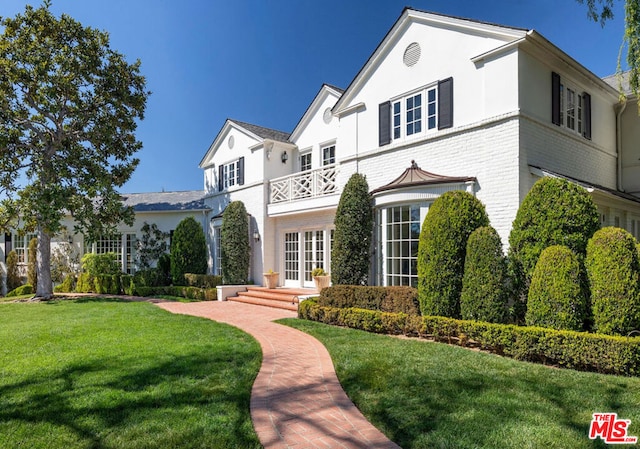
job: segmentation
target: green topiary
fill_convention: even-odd
[[[27,284],[20,286],[7,293],[6,297],[13,297],[33,294],[33,288],[30,284]]]
[[[589,238],[600,228],[599,217],[596,205],[586,190],[578,185],[562,179],[546,177],[537,181],[524,199],[517,212],[509,238],[510,249],[509,258],[512,274],[516,280],[517,293],[520,298],[525,297],[535,267],[542,250],[551,245],[563,245],[568,247],[578,255],[584,256]]]
[[[422,315],[429,315],[455,317],[460,317],[460,296],[461,292],[467,241],[471,233],[480,226],[488,226],[489,221],[483,204],[471,194],[463,191],[449,191],[435,200],[429,210],[421,230],[418,253],[418,293]]]
[[[54,288],[54,292],[62,293],[66,293],[73,292],[75,288],[76,280],[75,275],[71,274],[70,274],[65,277],[63,282]]]
[[[239,284],[246,284],[248,280],[250,256],[249,229],[248,215],[244,203],[240,201],[233,201],[226,208],[223,214],[223,220],[221,230],[221,263],[223,283],[228,285]]]
[[[171,247],[171,275],[174,285],[184,285],[184,273],[197,273],[202,274],[206,273],[207,267],[207,253],[206,242],[202,227],[193,217],[187,217],[179,223],[174,232]]]
[[[583,331],[588,309],[588,294],[583,267],[577,255],[568,247],[560,245],[553,245],[543,250],[536,265],[532,278],[528,296],[526,318],[526,325],[531,326],[547,327],[558,330]]]
[[[15,250],[13,250],[8,253],[6,261],[7,276],[6,279],[6,287],[8,292],[13,290],[19,287],[22,283],[18,268],[18,256]]]
[[[591,297],[594,325],[594,330],[600,333],[616,335],[625,335],[634,330],[640,330],[640,287],[639,283],[640,271],[639,257],[634,238],[625,230],[613,227],[608,227],[597,231],[589,241],[587,249],[586,267],[591,289]]]
[[[368,185],[365,176],[356,172],[350,178],[341,194],[334,221],[335,226],[334,239],[331,255],[331,280],[334,285],[344,284],[349,285],[367,285],[370,263],[370,251],[372,235],[373,215]]]
[[[507,271],[506,260],[503,255],[501,239],[495,229],[489,226],[483,226],[472,232],[468,239],[466,252],[460,304],[461,315],[462,319],[483,321],[495,323],[505,323],[508,319]]]
[[[35,237],[30,240],[28,245],[27,270],[27,284],[34,286],[38,285],[37,284],[37,253],[38,239]]]

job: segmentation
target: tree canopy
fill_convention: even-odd
[[[631,91],[636,97],[640,98],[640,0],[624,0],[625,4],[625,31],[623,41],[623,46],[626,46],[627,56],[627,63],[629,67],[629,83]],[[588,17],[604,26],[606,22],[614,17],[613,10],[614,0],[576,0],[588,6]]]
[[[38,232],[38,277],[37,296],[51,297],[52,289],[49,261],[51,237],[62,231],[62,219],[69,213],[76,223],[76,232],[82,232],[90,241],[114,231],[116,224],[122,221],[133,222],[133,210],[124,207],[117,191],[130,177],[139,162],[133,155],[143,146],[134,136],[138,121],[143,119],[148,94],[145,78],[140,74],[140,62],[128,63],[123,55],[110,48],[107,32],[86,27],[67,15],[55,17],[46,4],[36,9],[30,6],[13,18],[1,18],[2,33],[0,37],[0,195],[2,216],[20,216],[21,226]]]

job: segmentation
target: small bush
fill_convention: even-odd
[[[539,258],[534,271],[528,295],[526,322],[528,326],[535,326],[546,327],[559,330],[570,330],[579,331],[583,330],[587,314],[587,300],[588,296],[582,264],[573,251],[567,247],[559,245],[553,245],[543,250]]]
[[[117,260],[117,255],[114,253],[106,253],[102,254],[86,253],[81,260],[82,271],[89,274],[94,277],[100,274],[119,274],[121,271],[121,267]]]
[[[120,279],[120,274],[110,275],[112,274],[106,274],[104,275],[97,275],[94,279],[94,291],[99,294],[111,294],[116,295],[120,294],[121,290]]]
[[[502,251],[502,244],[499,236],[494,228],[488,226],[479,228],[472,232],[468,239],[466,253],[460,305],[462,319],[483,321],[497,323],[506,323],[508,318],[507,266]]]
[[[34,286],[37,286],[37,253],[38,239],[35,237],[29,241],[28,247],[27,278],[27,284]]]
[[[171,244],[171,276],[174,285],[184,285],[184,273],[195,273],[202,274],[206,273],[207,267],[207,253],[206,242],[202,227],[193,217],[187,217],[179,223],[174,232]]]
[[[467,241],[472,232],[480,227],[489,225],[489,220],[483,204],[471,194],[463,191],[451,191],[443,194],[435,200],[429,210],[422,226],[419,243],[417,266],[418,266],[418,291],[421,310],[423,315],[432,315],[454,317],[460,317],[460,296],[462,288]]]
[[[318,301],[319,305],[343,308],[355,307],[366,309],[393,312],[401,312],[413,315],[420,315],[417,293],[415,288],[403,286],[377,287],[342,285],[327,287],[321,291]]]
[[[222,284],[222,278],[221,276],[201,274],[195,274],[189,273],[185,275],[186,285],[189,286],[201,288],[216,288],[217,286]]]
[[[131,296],[135,296],[135,287],[134,276],[127,274],[121,274],[120,280],[122,291],[125,295]]]
[[[166,278],[164,274],[160,269],[156,268],[151,268],[136,272],[135,277],[135,281],[136,285],[149,287],[166,286]]]
[[[19,273],[18,266],[18,256],[15,250],[13,250],[8,253],[6,261],[6,266],[7,272],[6,283],[7,291],[11,291],[19,287],[22,283]]]
[[[6,297],[13,297],[33,294],[33,288],[30,284],[26,284],[21,286],[20,286],[13,290],[7,293]]]
[[[160,256],[157,263],[157,269],[162,277],[163,280],[161,285],[171,285],[171,258],[169,253],[165,253]]]
[[[640,266],[638,253],[635,240],[632,235],[623,229],[612,227],[607,227],[596,232],[588,243],[586,263],[585,263],[591,290],[591,298],[594,327],[597,332],[615,335],[625,335],[634,330],[640,330]]]
[[[349,285],[367,285],[370,263],[370,252],[373,227],[373,214],[368,186],[365,176],[359,173],[354,173],[348,181],[340,197],[334,221],[335,226],[334,239],[331,252],[331,280],[334,285],[344,284]]]
[[[76,292],[81,293],[95,293],[95,285],[94,281],[95,277],[88,273],[84,272],[79,274],[76,286]]]
[[[62,283],[58,285],[54,288],[54,292],[61,293],[66,293],[73,292],[76,287],[76,280],[75,275],[69,274],[64,279]]]

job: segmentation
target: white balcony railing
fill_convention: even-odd
[[[270,204],[291,201],[308,198],[313,198],[332,194],[337,192],[337,188],[336,181],[338,170],[336,166],[330,166],[319,169],[306,171],[285,177],[275,179],[270,182]]]

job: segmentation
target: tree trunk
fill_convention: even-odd
[[[37,276],[36,297],[41,299],[48,300],[53,298],[53,286],[51,278],[50,256],[51,254],[51,237],[39,224],[37,232],[38,236],[37,255],[37,263],[36,267],[37,271]]]

